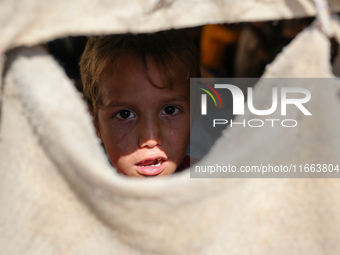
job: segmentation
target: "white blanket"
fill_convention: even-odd
[[[139,180],[118,175],[108,163],[81,98],[56,62],[39,47],[17,49],[9,55],[10,68],[6,74],[2,110],[0,141],[0,254],[50,254],[102,254],[266,254],[339,254],[340,248],[340,181],[336,179],[189,179],[189,171],[163,179]],[[284,134],[274,129],[259,135],[250,130],[225,132],[202,162],[219,162],[223,164],[259,164],[265,158],[274,164],[279,161],[288,163],[295,159],[320,162],[327,161],[339,163],[340,98],[340,81],[334,81],[334,86],[327,87],[332,91],[327,91],[321,86],[313,88],[312,94],[319,94],[320,101],[312,107],[313,112],[330,111],[320,123],[311,123],[309,118],[301,118],[301,125]],[[329,62],[329,41],[315,26],[307,29],[293,41],[267,70],[265,77],[333,77]],[[255,98],[267,100],[260,83],[255,93]],[[239,141],[248,141],[242,147]],[[273,147],[273,140],[277,146]]]

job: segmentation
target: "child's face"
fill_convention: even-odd
[[[112,71],[112,67],[108,67],[103,77],[101,85],[101,103],[98,109],[98,134],[102,141],[112,164],[122,174],[135,177],[170,175],[176,170],[184,158],[188,144],[190,128],[189,85],[184,81],[174,83],[171,88],[162,81],[156,64],[152,58],[147,58],[149,76],[159,88],[152,85],[146,73],[143,65],[136,57],[126,54],[120,60],[118,70]]]

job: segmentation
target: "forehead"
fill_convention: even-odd
[[[104,70],[100,87],[101,100],[103,104],[106,104],[108,100],[126,98],[126,97],[137,98],[148,93],[158,97],[160,96],[165,97],[168,95],[172,97],[177,96],[189,97],[189,80],[178,79],[170,82],[169,78],[167,76],[167,70],[159,67],[158,63],[152,58],[147,56],[145,63],[139,58],[132,54],[124,54],[118,58]]]

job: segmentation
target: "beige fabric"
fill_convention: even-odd
[[[139,180],[119,176],[108,164],[80,97],[55,61],[38,47],[18,50],[9,57],[15,58],[6,76],[1,129],[0,152],[0,254],[188,254],[338,254],[340,249],[340,202],[338,198],[340,183],[338,179],[190,179],[188,171],[167,179]],[[329,87],[334,97],[325,99],[326,92],[322,86],[314,88],[313,93],[319,93],[321,101],[312,106],[314,111],[321,113],[325,109],[333,111],[323,119],[328,122],[331,115],[332,125],[326,126],[302,118],[300,127],[283,134],[274,130],[255,134],[250,130],[225,132],[203,162],[227,164],[255,164],[269,158],[274,165],[279,159],[287,163],[297,159],[318,161],[329,160],[336,162],[339,150],[338,131],[340,127],[339,108],[339,82],[335,82],[333,86]],[[313,27],[304,31],[276,60],[267,70],[265,77],[331,77],[329,61],[329,42],[319,30]],[[31,44],[58,35],[56,30],[48,35],[38,35],[6,36],[8,41],[1,45]],[[267,95],[263,87],[258,83],[255,97],[266,102]],[[52,13],[44,12],[53,21],[53,4],[45,1]],[[259,5],[269,4],[269,1],[258,1]],[[17,3],[18,13],[22,7]],[[271,141],[276,141],[275,150]],[[274,0],[273,5],[282,3]],[[127,25],[121,31],[131,28]],[[69,15],[65,8],[65,18]],[[72,21],[67,23],[73,28]],[[95,31],[88,28],[87,32]]]
[[[41,0],[1,0],[0,5],[0,25],[1,31],[0,50],[5,51],[11,48],[22,45],[33,45],[67,35],[86,35],[102,33],[117,33],[154,31],[175,28],[191,27],[211,23],[215,23],[285,19],[315,15],[314,1],[310,0],[244,0],[240,1],[228,0],[131,0],[103,0],[99,1],[85,0],[51,0],[47,1]],[[340,11],[340,2],[336,0],[329,0],[330,9],[334,12]]]

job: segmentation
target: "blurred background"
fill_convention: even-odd
[[[229,24],[211,24],[198,27],[183,29],[197,44],[200,50],[200,61],[202,77],[206,78],[215,77],[256,78],[261,76],[264,72],[266,65],[272,62],[276,56],[294,37],[314,20],[314,18],[301,18],[303,19],[281,20],[264,22],[260,22]],[[57,60],[61,66],[65,69],[66,73],[73,81],[78,90],[82,92],[78,63],[86,43],[87,37],[67,37],[48,42],[47,47],[49,51]],[[334,63],[338,50],[338,46],[334,39],[332,41],[331,62]]]

